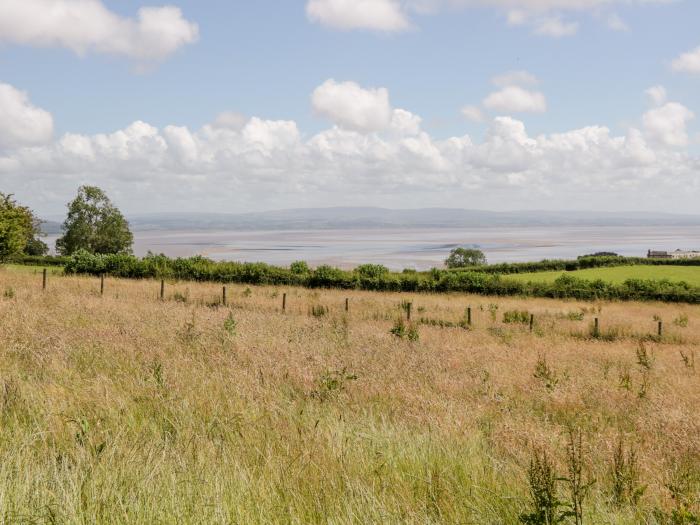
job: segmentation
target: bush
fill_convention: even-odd
[[[337,268],[326,265],[321,265],[313,271],[308,281],[309,286],[313,287],[330,288],[334,287],[347,288],[351,287],[350,285],[347,273]]]
[[[378,279],[390,273],[389,269],[383,265],[375,264],[365,264],[357,267],[354,270],[360,277],[370,279]]]
[[[520,311],[514,310],[504,312],[503,317],[503,322],[507,324],[528,324],[530,321],[530,313],[527,311]]]
[[[293,274],[298,275],[304,275],[310,273],[310,269],[306,261],[296,261],[291,263],[290,270]]]

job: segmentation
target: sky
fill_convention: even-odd
[[[9,193],[44,216],[61,214],[81,184],[100,185],[126,214],[172,211],[243,212],[297,207],[380,206],[393,208],[452,207],[497,210],[526,209],[700,213],[700,2],[689,0],[177,0],[168,5],[146,0],[0,0],[0,192]]]

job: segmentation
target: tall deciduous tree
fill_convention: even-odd
[[[63,225],[64,235],[56,241],[57,251],[63,255],[70,255],[79,250],[85,250],[91,253],[100,254],[130,253],[133,242],[133,236],[129,228],[129,224],[121,213],[111,202],[107,196],[100,188],[93,186],[81,186],[78,191],[78,195],[68,206],[68,215]]]
[[[9,257],[23,253],[27,245],[28,240],[32,238],[34,233],[35,219],[31,210],[24,206],[19,205],[13,198],[11,194],[0,193],[0,261],[6,261]]]
[[[45,255],[48,251],[48,247],[40,238],[42,221],[37,218],[31,209],[16,202],[11,194],[0,193],[0,261],[4,261],[13,256],[21,254],[36,255]]]

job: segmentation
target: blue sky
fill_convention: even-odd
[[[5,13],[0,5],[0,84],[9,86],[0,101],[0,179],[3,191],[13,192],[43,213],[59,212],[80,183],[103,185],[129,212],[180,210],[250,211],[281,207],[370,204],[394,207],[445,206],[502,209],[530,208],[651,209],[695,212],[700,194],[700,125],[700,32],[700,4],[691,1],[539,0],[442,0],[174,1],[168,12],[155,10],[151,24],[139,26],[139,9],[163,7],[147,0],[8,0]],[[396,128],[397,109],[421,121]],[[78,13],[68,25],[55,14],[57,6]],[[645,92],[656,85],[655,97]]]

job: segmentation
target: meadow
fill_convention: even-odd
[[[565,274],[581,279],[592,280],[600,279],[604,281],[619,284],[623,283],[629,279],[661,280],[666,279],[675,282],[683,281],[694,286],[700,286],[700,266],[659,266],[630,265],[613,267],[592,268],[568,272],[562,271],[553,271],[513,274],[508,277],[523,282],[553,282],[558,278]]]
[[[511,524],[522,523],[653,524],[697,523],[700,506],[700,361],[700,306],[685,304],[563,301],[550,299],[312,289],[228,284],[225,306],[220,284],[167,281],[161,301],[159,280],[106,279],[102,295],[99,278],[49,273],[46,291],[38,268],[1,268],[0,272],[0,519],[2,523],[423,523]]]

